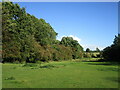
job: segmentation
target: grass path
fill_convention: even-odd
[[[2,67],[3,70],[2,73],[3,74],[2,79],[3,88],[117,88],[118,86],[118,66],[116,65],[104,65],[104,63],[102,62],[79,62],[67,61],[64,61],[60,62],[53,62],[42,64],[41,68],[38,67],[40,66],[27,67],[26,65],[24,68],[22,64],[3,64]]]

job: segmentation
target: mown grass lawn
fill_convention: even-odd
[[[104,62],[83,62],[67,61],[63,61],[61,62],[55,62],[45,63],[40,66],[38,65],[25,66],[22,64],[2,64],[2,87],[5,88],[118,88],[118,66],[116,65],[108,65]]]

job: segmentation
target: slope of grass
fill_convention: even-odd
[[[39,65],[26,65],[28,66],[21,64],[3,64],[2,66],[3,72],[2,70],[3,78],[2,76],[3,83],[2,81],[3,87],[4,88],[117,88],[118,86],[118,66],[116,65],[106,65],[102,62],[81,62],[67,61],[64,61],[60,62],[53,62],[42,64],[41,66]]]

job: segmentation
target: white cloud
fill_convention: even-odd
[[[102,50],[106,47],[102,46],[92,45],[82,45],[85,51],[87,47],[88,48],[91,50],[96,50],[96,48],[100,48],[98,49]]]
[[[71,37],[75,40],[77,40],[80,44],[81,39],[73,35],[69,35],[69,37]]]
[[[72,35],[68,35],[69,38],[70,37],[71,37],[75,40],[77,40],[80,44],[81,39],[76,36]],[[60,37],[61,36],[56,37],[58,38],[56,39],[61,41],[62,37],[68,37],[67,36],[64,35]]]
[[[77,40],[84,49],[85,51],[87,47],[88,48],[91,50],[96,50],[96,48],[100,48],[98,49],[102,50],[106,47],[105,46],[93,45],[91,44],[87,45],[89,44],[84,44],[80,43],[81,41],[81,39],[76,36],[72,35],[68,35],[69,38],[70,37],[71,37],[75,40]],[[57,40],[61,41],[62,37],[68,37],[67,36],[63,35],[64,36],[59,36],[58,35]]]
[[[57,40],[61,41],[62,37],[65,37],[65,35],[61,36],[58,35],[57,38]]]

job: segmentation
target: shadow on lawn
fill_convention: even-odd
[[[102,59],[100,59],[96,61],[82,61],[85,62],[91,62],[86,64],[95,65],[110,65],[115,66],[119,66],[120,64],[119,62],[108,62]],[[93,63],[92,64],[92,62],[93,62]]]
[[[108,77],[104,79],[111,81],[118,83],[120,83],[120,79],[115,77]]]
[[[50,69],[55,68],[60,68],[65,66],[67,65],[49,65],[51,64],[48,65],[40,66],[40,68],[46,68]]]
[[[40,68],[49,68],[47,69],[55,68],[55,66],[51,65],[43,65],[45,66],[40,66]]]
[[[118,66],[120,64],[116,63],[108,62],[103,62],[101,63],[89,63],[87,64],[94,65],[107,65]]]
[[[59,68],[67,66],[62,64],[63,65],[55,65],[49,64],[45,65],[41,65],[33,63],[27,63],[21,66],[24,67],[31,67],[29,68],[33,69],[46,68],[48,69]],[[13,69],[15,69],[14,67]]]

